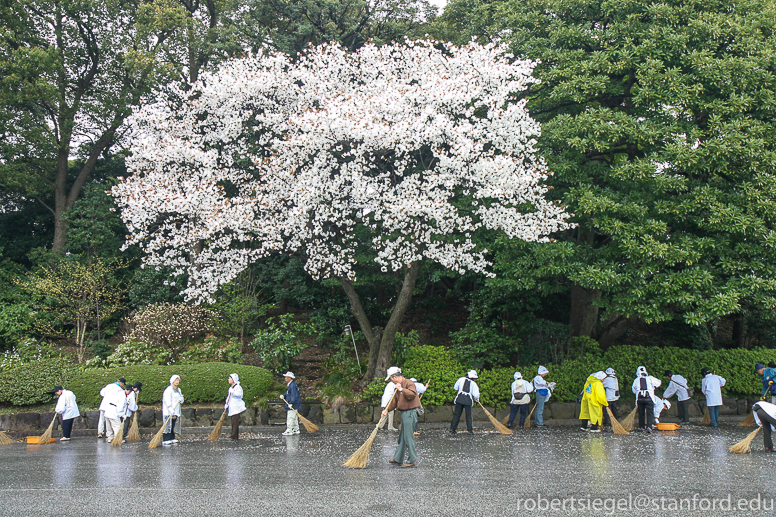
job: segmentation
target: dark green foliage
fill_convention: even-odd
[[[139,381],[144,384],[140,397],[141,405],[160,404],[163,392],[169,384],[170,377],[175,374],[180,375],[181,379],[180,387],[186,400],[184,404],[207,403],[217,403],[225,400],[229,386],[228,377],[230,373],[237,373],[245,393],[244,399],[248,405],[258,401],[274,390],[275,384],[271,373],[264,369],[251,366],[222,363],[206,363],[200,364],[169,366],[145,365],[129,366],[107,370],[99,369],[86,370],[71,381],[66,387],[75,393],[80,406],[93,408],[99,406],[101,399],[99,392],[105,386],[121,377],[132,383]]]
[[[471,324],[465,327],[458,332],[451,334],[453,345],[453,351],[459,362],[472,368],[495,367],[510,363],[513,357],[517,353],[520,343],[520,339],[515,337],[502,335],[496,328],[486,327],[475,324]]]
[[[12,369],[0,371],[0,404],[15,405],[19,406],[45,403],[53,400],[53,396],[49,392],[57,385],[68,386],[78,374],[78,368],[61,358],[51,358],[30,362]]]

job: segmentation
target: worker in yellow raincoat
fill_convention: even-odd
[[[585,384],[583,391],[581,403],[580,420],[583,420],[583,429],[592,432],[601,432],[603,416],[603,406],[608,406],[605,390],[602,382],[606,375],[602,370],[589,376]],[[592,425],[588,428],[587,425],[588,419]]]

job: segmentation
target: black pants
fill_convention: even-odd
[[[756,406],[752,409],[756,409],[756,413],[761,422],[763,431],[764,447],[768,449],[772,449],[773,447],[772,437],[771,424],[776,425],[776,420],[763,410]]]
[[[170,421],[171,426],[170,427],[171,432],[169,433],[163,433],[163,441],[170,441],[175,439],[175,433],[174,431],[176,423],[177,417],[173,416]]]
[[[654,402],[650,399],[640,399],[637,404],[638,410],[639,428],[652,427],[654,422]]]
[[[63,437],[67,438],[71,438],[71,433],[74,421],[74,417],[73,419],[63,419],[62,424],[62,429]]]
[[[231,416],[231,435],[228,437],[231,439],[235,439],[235,440],[239,438],[239,424],[241,413],[239,413]]]
[[[678,408],[678,416],[683,423],[689,423],[689,413],[688,411],[690,399],[685,400],[677,402]]]
[[[126,438],[128,434],[131,424],[132,414],[124,419],[124,424],[123,437]]]
[[[519,422],[519,426],[521,429],[524,425],[527,415],[528,411],[527,411],[529,404],[513,404],[510,409],[510,413],[509,420],[507,426],[511,428],[516,417],[519,411],[520,417]]]
[[[451,431],[455,432],[457,429],[461,415],[464,409],[466,410],[466,418],[467,430],[471,433],[473,432],[472,409],[472,405],[467,405],[456,403],[453,418],[451,424]]]
[[[619,417],[618,406],[617,401],[608,401],[608,406],[612,413],[615,419],[619,420],[620,416]],[[609,416],[609,412],[604,408],[602,408],[603,412],[603,421],[604,425],[611,425],[611,421]]]

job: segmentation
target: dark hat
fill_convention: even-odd
[[[58,385],[59,386],[55,386],[53,390],[49,393],[53,394],[57,394],[55,393],[57,392],[65,389],[63,387]]]
[[[764,368],[764,365],[760,363],[756,363],[754,368],[756,372],[757,371]]]
[[[142,383],[140,382],[135,382],[133,386],[139,393],[142,389]]]
[[[121,384],[126,384],[126,380],[123,378],[119,378],[118,381]]]
[[[667,377],[671,377],[673,374],[674,373],[670,370],[666,370],[664,373],[665,376]]]
[[[712,372],[707,368],[705,367],[701,369],[701,376],[703,377]]]
[[[776,363],[775,363],[772,361],[771,361],[768,363],[768,367],[771,368],[776,368]]]

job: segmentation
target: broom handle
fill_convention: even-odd
[[[224,421],[226,415],[228,410],[228,405],[230,401],[232,394],[231,390],[230,389],[229,393],[225,406],[223,413],[222,411],[222,416],[220,417],[220,421]]]

